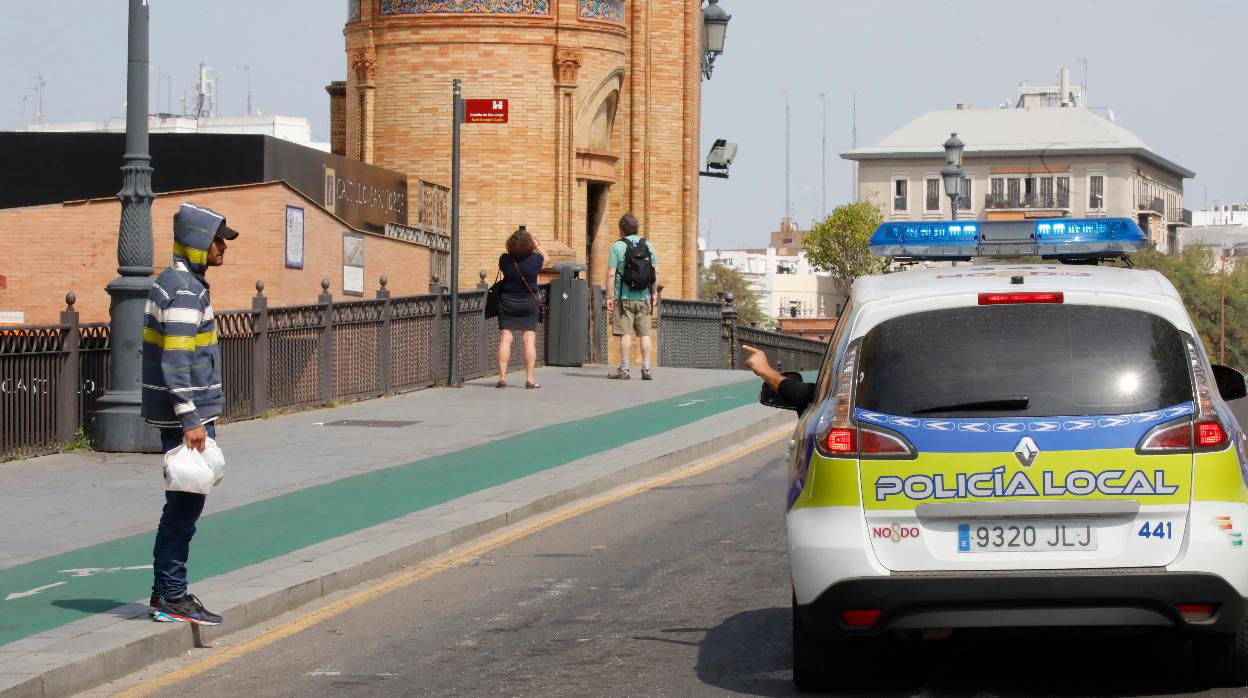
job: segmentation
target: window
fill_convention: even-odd
[[[1104,175],[1091,175],[1089,178],[1089,199],[1088,206],[1089,210],[1104,210]]]
[[[1057,208],[1070,209],[1070,177],[1058,177],[1056,180],[1056,201],[1055,203]]]
[[[1005,198],[1005,179],[1000,177],[991,178],[990,207],[999,207],[1003,205]]]
[[[1055,202],[1054,191],[1054,181],[1052,177],[1044,177],[1039,180],[1039,185],[1037,206],[1041,208],[1053,208]]]
[[[959,194],[958,205],[959,210],[966,211],[972,209],[972,180],[968,177],[963,177],[961,181]]]
[[[926,181],[925,211],[938,211],[941,209],[940,196],[941,180],[929,177]]]
[[[1008,186],[1005,207],[1012,208],[1018,208],[1021,204],[1021,180],[1017,178],[1009,178],[1007,184]]]
[[[862,339],[858,407],[897,416],[944,417],[1000,417],[1012,414],[1029,417],[1068,415],[1128,414],[1171,407],[1193,399],[1184,339],[1180,331],[1162,317],[1141,311],[1089,305],[1004,305],[963,307],[915,313],[885,321],[868,332]],[[1016,410],[958,409],[934,410],[930,408],[994,401],[1018,396],[1028,397],[1028,406]]]
[[[908,201],[908,180],[903,178],[895,178],[893,181],[893,208],[894,212],[906,212],[909,210]]]

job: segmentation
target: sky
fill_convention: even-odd
[[[823,92],[826,96],[827,209],[851,199],[851,164],[837,155],[851,147],[852,95],[857,94],[858,144],[869,145],[927,111],[966,103],[982,109],[1014,101],[1019,81],[1056,85],[1059,67],[1070,67],[1074,83],[1083,81],[1085,58],[1090,107],[1113,110],[1118,123],[1136,134],[1160,154],[1198,173],[1185,183],[1187,208],[1200,209],[1207,202],[1248,203],[1248,88],[1243,79],[1248,60],[1240,44],[1248,18],[1248,3],[1241,0],[1051,0],[1040,4],[991,0],[720,0],[732,16],[725,50],[703,90],[702,151],[720,137],[740,144],[730,180],[702,179],[701,233],[711,247],[762,246],[785,214],[785,92],[791,106],[791,199],[794,216],[804,227],[822,211]],[[344,0],[151,0],[152,104],[155,110],[180,112],[182,94],[192,95],[199,62],[217,69],[221,115],[245,113],[249,76],[253,107],[263,113],[309,117],[315,140],[328,140],[328,82],[345,78],[342,30],[346,9]],[[46,122],[95,121],[125,116],[126,0],[61,0],[55,3],[1,0],[7,6],[0,33],[0,129],[14,129],[35,121],[37,75],[43,77],[43,113]]]

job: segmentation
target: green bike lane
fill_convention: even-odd
[[[189,569],[192,583],[221,575],[531,475],[614,449],[755,402],[759,383],[749,380],[696,391],[587,418],[554,424],[489,442],[288,493],[201,517],[193,544]],[[0,571],[0,651],[8,644],[133,602],[150,594],[153,530],[25,563]]]

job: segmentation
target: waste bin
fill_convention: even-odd
[[[584,265],[572,263],[562,263],[556,266],[560,276],[551,280],[548,299],[546,365],[553,366],[583,366],[588,345],[589,305],[589,295],[588,280],[578,277],[588,271]]]

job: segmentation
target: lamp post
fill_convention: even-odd
[[[148,131],[148,0],[129,0],[126,150],[122,165],[123,186],[118,195],[122,203],[117,255],[119,276],[105,287],[110,296],[110,390],[97,401],[98,412],[92,436],[93,445],[97,450],[109,452],[160,452],[158,430],[145,424],[141,414],[141,359],[145,304],[153,268],[153,246],[151,206],[156,194],[152,191]]]
[[[702,42],[703,58],[702,65],[704,78],[708,80],[712,78],[713,64],[716,58],[723,53],[727,26],[732,17],[718,5],[719,0],[707,0],[709,5],[702,10]]]
[[[962,171],[961,167],[964,144],[958,137],[956,133],[952,133],[950,137],[943,145],[946,155],[947,165],[942,169],[941,173],[946,193],[951,202],[952,221],[958,221],[958,200],[961,190]]]

